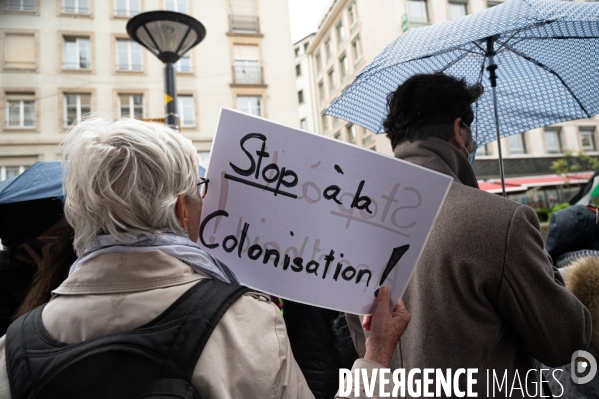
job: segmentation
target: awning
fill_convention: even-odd
[[[531,188],[539,188],[561,186],[568,184],[585,184],[593,176],[593,172],[586,172],[584,173],[570,174],[565,177],[560,175],[552,175],[511,178],[505,179],[506,193],[523,192]],[[501,193],[501,184],[499,179],[491,179],[487,181],[480,181],[478,182],[481,189],[491,193]]]

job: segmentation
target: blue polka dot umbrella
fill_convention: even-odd
[[[475,118],[471,127],[477,146],[531,129],[573,119],[589,118],[599,112],[599,4],[548,0],[509,0],[502,4],[462,18],[428,27],[409,30],[393,41],[360,73],[352,84],[325,110],[325,114],[350,121],[377,133],[383,133],[382,122],[386,115],[386,97],[413,74],[439,72],[465,79],[470,83],[482,83],[486,91],[474,106]],[[504,179],[501,150],[499,145],[499,158],[502,187]]]

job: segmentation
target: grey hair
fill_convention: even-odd
[[[124,242],[138,235],[148,235],[167,230],[180,235],[186,235],[175,214],[175,206],[178,195],[183,194],[194,200],[200,201],[197,188],[198,178],[198,154],[191,141],[163,124],[145,122],[130,118],[113,121],[105,117],[93,116],[81,121],[71,128],[62,144],[64,164],[65,217],[75,231],[74,247],[80,257],[99,234],[109,234]]]

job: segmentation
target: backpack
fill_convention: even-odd
[[[190,385],[194,369],[210,335],[226,311],[248,288],[211,279],[202,279],[180,297],[159,316],[145,325],[130,331],[106,336],[75,344],[68,344],[55,340],[43,326],[42,317],[43,305],[17,319],[7,330],[5,348],[8,378],[13,399],[38,398],[90,399],[111,398],[117,399],[158,398],[201,399],[200,394]]]

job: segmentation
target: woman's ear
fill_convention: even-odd
[[[177,198],[177,199],[175,207],[175,213],[178,220],[181,226],[184,230],[187,230],[188,226],[187,210],[185,206],[185,201],[186,197],[185,194],[179,194]]]

